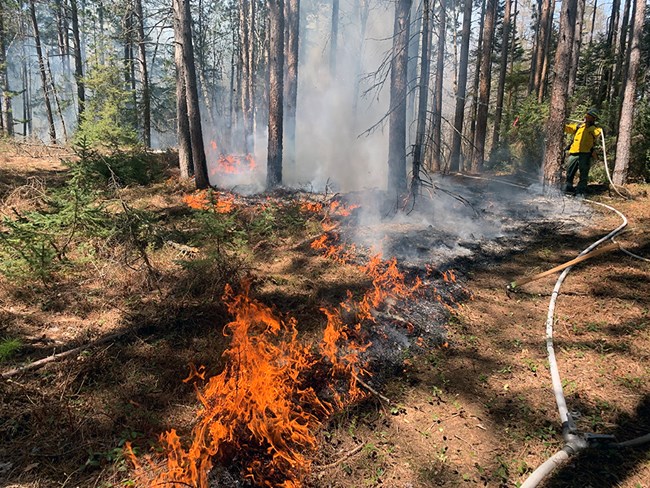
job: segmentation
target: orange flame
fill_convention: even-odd
[[[202,407],[197,413],[197,420],[189,447],[183,447],[181,440],[174,429],[161,436],[166,453],[166,465],[161,469],[151,457],[147,458],[148,471],[136,458],[129,446],[126,453],[132,458],[138,479],[152,486],[168,483],[184,483],[192,486],[207,487],[207,476],[214,462],[228,462],[228,453],[237,452],[259,453],[247,467],[247,476],[260,486],[300,487],[311,466],[310,455],[316,447],[315,433],[321,424],[321,419],[347,403],[365,395],[357,385],[357,378],[366,373],[358,356],[366,347],[357,346],[349,337],[339,311],[323,309],[328,321],[319,347],[320,355],[315,354],[312,346],[298,341],[295,319],[284,321],[277,318],[269,308],[249,298],[248,291],[236,295],[228,285],[224,294],[224,300],[234,320],[225,326],[224,333],[231,336],[231,346],[224,354],[227,361],[222,373],[209,379],[204,387],[195,389]],[[333,400],[323,400],[314,388],[305,384],[314,366],[326,359],[332,367],[330,388],[322,388]],[[186,381],[204,378],[205,368],[192,368]],[[334,384],[347,383],[347,390],[344,394]]]
[[[252,154],[240,155],[222,155],[218,156],[216,168],[211,172],[214,174],[218,173],[223,174],[241,174],[254,171],[256,169],[257,165]]]
[[[199,190],[193,193],[183,196],[183,202],[187,204],[191,209],[206,211],[213,211],[216,213],[229,213],[235,209],[235,198],[233,194],[224,192],[215,192],[211,190]]]

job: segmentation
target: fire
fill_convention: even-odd
[[[221,374],[211,377],[203,387],[195,386],[200,405],[189,445],[185,446],[174,429],[160,437],[167,457],[163,466],[149,455],[144,464],[139,461],[128,446],[127,453],[132,458],[138,480],[150,486],[169,483],[208,487],[208,474],[214,463],[230,464],[233,453],[250,453],[252,458],[245,468],[247,475],[259,486],[300,487],[311,466],[310,456],[317,447],[316,434],[324,419],[336,409],[364,396],[358,385],[358,379],[366,373],[359,355],[370,345],[360,346],[351,338],[338,310],[322,309],[328,321],[318,346],[298,341],[296,319],[281,320],[268,307],[250,298],[247,289],[238,295],[227,285],[223,299],[234,319],[224,327],[224,334],[231,337],[230,348],[223,354],[227,364]],[[204,380],[205,369],[193,367],[187,381]],[[327,379],[317,382],[319,391],[307,383],[309,379],[328,370]]]
[[[229,174],[233,175],[236,174],[251,173],[256,169],[257,165],[254,158],[251,154],[241,155],[222,155],[218,156],[216,168],[212,169],[212,174]]]
[[[308,213],[317,213],[321,212],[323,208],[323,204],[319,202],[304,201],[300,203],[301,212],[302,211]]]
[[[450,269],[441,273],[444,281],[446,282],[450,282],[455,283],[456,281],[456,277],[454,271]]]
[[[183,202],[187,204],[191,209],[206,211],[212,211],[216,213],[231,213],[235,208],[235,197],[233,194],[225,192],[217,192],[210,190],[199,190],[193,193],[183,196]]]
[[[224,335],[230,337],[230,346],[223,354],[225,364],[221,373],[205,380],[206,369],[193,367],[186,381],[193,381],[200,406],[189,439],[183,440],[173,428],[161,436],[164,455],[146,455],[138,459],[129,445],[125,450],[133,462],[137,486],[181,485],[208,488],[208,474],[216,463],[226,466],[236,462],[244,474],[257,486],[300,488],[310,471],[312,455],[318,447],[316,434],[329,415],[366,394],[359,388],[361,377],[370,375],[361,357],[370,344],[363,339],[362,323],[374,321],[372,311],[392,300],[409,297],[423,286],[419,278],[410,284],[398,267],[396,259],[384,260],[377,254],[364,264],[355,264],[358,258],[354,247],[330,242],[334,237],[324,234],[310,244],[312,248],[323,252],[326,257],[357,267],[372,280],[372,284],[361,298],[355,298],[350,291],[338,308],[321,308],[327,322],[320,342],[310,343],[299,340],[296,319],[280,319],[269,307],[251,298],[246,284],[240,294],[227,285],[222,299],[233,319],[224,328]],[[184,201],[193,208],[217,212],[233,204],[234,197],[213,192],[197,192],[185,197]],[[329,214],[352,210],[338,205],[329,206]],[[348,325],[343,319],[344,310],[355,319]],[[312,211],[310,206],[304,206],[305,211]]]

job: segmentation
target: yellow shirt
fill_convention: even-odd
[[[566,124],[564,130],[566,133],[575,134],[573,141],[570,146],[569,153],[591,153],[594,145],[595,145],[596,139],[600,136],[602,129],[593,125],[587,126],[584,122],[580,124]]]

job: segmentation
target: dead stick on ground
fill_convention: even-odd
[[[56,354],[47,357],[2,373],[1,378],[6,379],[23,372],[38,369],[51,362],[68,357],[90,348],[118,338],[132,331],[124,331],[118,333],[112,334],[75,348]]]
[[[362,450],[365,444],[360,444],[352,450],[345,454],[338,460],[332,463],[325,465],[316,467],[319,471],[323,471],[335,467],[345,460]]]
[[[524,278],[511,282],[508,286],[508,290],[513,290],[517,287],[549,275],[573,265],[591,258],[602,254],[611,250],[619,248],[618,243],[611,243],[603,247],[577,257],[571,260],[546,271],[530,277]]]
[[[373,394],[388,404],[391,404],[391,400],[377,391],[358,377],[358,376],[354,375],[355,378],[357,382]]]

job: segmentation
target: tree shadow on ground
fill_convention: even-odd
[[[610,448],[604,443],[601,448],[596,448],[584,450],[570,460],[570,463],[564,466],[550,477],[546,485],[550,488],[569,488],[579,486],[589,486],[595,488],[606,488],[619,486],[642,465],[647,462],[650,451],[650,442],[641,446],[625,448]],[[616,428],[606,433],[616,436],[616,441],[621,442],[633,439],[650,433],[650,395],[646,394],[633,415],[621,414],[616,420]]]

